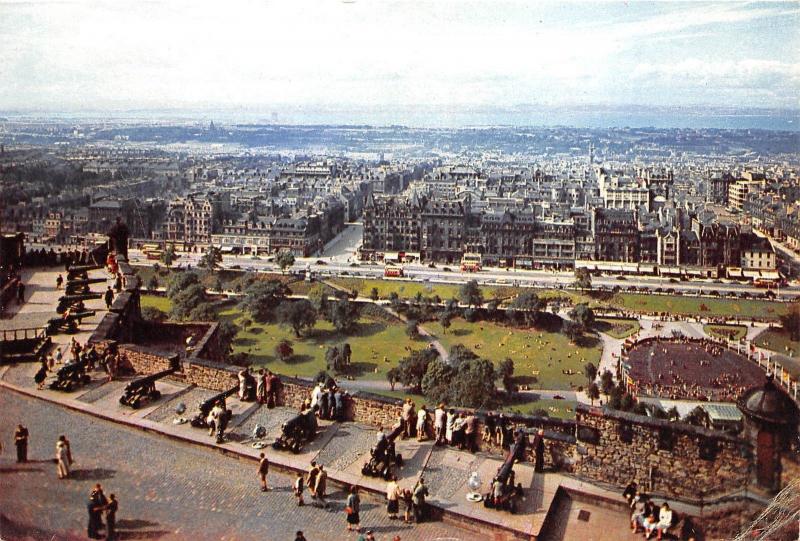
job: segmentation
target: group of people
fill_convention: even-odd
[[[643,532],[646,539],[650,539],[655,534],[657,539],[661,540],[663,535],[673,528],[675,521],[675,517],[668,503],[664,501],[660,507],[652,501],[649,496],[638,489],[635,482],[628,484],[623,493],[631,511],[631,529],[633,533]]]
[[[88,515],[87,536],[92,539],[101,539],[100,529],[105,528],[105,540],[111,540],[117,539],[116,524],[116,516],[119,504],[114,493],[106,497],[100,484],[96,484],[91,492],[87,504]],[[60,435],[56,441],[55,458],[57,475],[58,479],[67,479],[70,475],[70,468],[74,461],[70,442],[65,435]],[[24,425],[18,424],[14,433],[14,439],[18,464],[28,462],[28,449],[30,441],[30,432]],[[105,516],[105,526],[102,520]]]
[[[301,408],[301,411],[314,410],[319,419],[341,422],[345,420],[347,393],[342,389],[338,387],[333,379],[330,379],[326,382],[318,382],[312,390],[310,396],[304,402]]]
[[[233,415],[232,410],[227,408],[225,398],[216,401],[209,413],[206,419],[206,423],[209,429],[209,436],[216,436],[215,441],[219,444],[224,443],[225,439],[225,432],[230,421]]]
[[[257,374],[254,375],[249,368],[245,368],[238,372],[239,387],[238,396],[241,401],[256,401],[262,404],[266,404],[269,409],[277,406],[278,394],[281,384],[280,378],[269,370],[260,369]]]
[[[62,353],[61,347],[57,347],[46,355],[40,358],[40,367],[33,377],[38,389],[42,389],[49,372],[57,372],[57,365],[68,366],[75,363],[83,363],[86,371],[93,371],[99,368],[105,372],[109,382],[117,376],[120,366],[121,360],[119,351],[113,347],[109,347],[100,353],[95,345],[82,345],[73,337],[66,348],[67,356]]]
[[[26,250],[23,262],[25,266],[32,267],[39,267],[43,266],[48,267],[57,266],[86,265],[95,264],[91,259],[91,255],[87,249],[74,248],[63,250],[60,249],[57,251],[52,248],[46,250],[45,248]]]

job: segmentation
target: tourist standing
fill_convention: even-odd
[[[359,513],[360,509],[360,499],[357,492],[357,488],[355,485],[350,487],[349,495],[346,502],[346,512],[347,530],[352,531],[354,527],[356,532],[360,531],[360,517]]]
[[[405,439],[413,435],[413,431],[414,407],[412,400],[409,398],[407,398],[404,403],[402,409],[402,414],[404,423],[403,436]]]
[[[267,479],[269,468],[269,462],[264,453],[260,453],[260,459],[259,463],[258,472],[261,484],[261,489],[264,493],[269,490]]]
[[[63,278],[62,274],[58,274],[57,278],[56,279],[56,287],[57,289],[61,289],[63,282]]]
[[[440,403],[435,410],[434,415],[434,421],[435,441],[436,445],[441,445],[445,440],[445,434],[446,418],[447,414],[443,403]]]
[[[56,447],[57,474],[59,479],[66,479],[69,475],[70,457],[69,446],[64,435],[58,437]]]
[[[265,393],[266,385],[266,380],[267,376],[262,368],[258,373],[256,391],[256,399],[259,404],[264,404],[266,399],[266,391]]]
[[[413,495],[410,489],[402,489],[402,498],[404,506],[404,523],[408,524],[411,522],[411,518],[413,511],[414,506],[413,501]]]
[[[424,482],[424,478],[421,476],[415,486],[413,493],[413,499],[415,518],[417,523],[421,523],[425,517],[426,513],[426,498],[429,493],[428,489]]]
[[[320,463],[318,472],[316,478],[314,491],[316,499],[320,502],[321,506],[327,509],[329,505],[325,499],[326,493],[327,477],[327,473],[324,469],[324,466]]]
[[[42,359],[40,367],[34,376],[34,380],[37,386],[37,389],[40,390],[43,388],[46,378],[48,369],[48,364],[46,359]]]
[[[294,484],[294,494],[297,500],[297,506],[303,506],[304,504],[303,496],[304,484],[303,477],[302,473],[298,472]]]
[[[116,515],[118,508],[118,501],[116,498],[115,494],[111,493],[109,497],[109,501],[105,508],[106,528],[106,541],[112,541],[116,539]]]
[[[399,507],[400,488],[399,488],[396,475],[392,475],[389,480],[386,487],[387,507],[387,511],[389,519],[395,519],[398,517]]]
[[[28,429],[21,424],[18,425],[14,435],[14,439],[15,443],[18,463],[23,463],[27,462],[27,456],[29,440],[29,434]]]
[[[316,480],[319,473],[319,468],[315,461],[311,461],[309,469],[307,473],[306,484],[310,491],[312,498],[316,498]]]
[[[428,417],[426,407],[425,405],[422,405],[417,414],[417,423],[416,428],[418,441],[423,441],[427,439],[427,427]]]
[[[296,534],[294,541],[307,541],[302,531],[297,531]]]
[[[111,307],[114,299],[114,293],[111,287],[109,286],[104,294],[104,300],[107,308],[109,311]]]
[[[102,513],[108,503],[108,501],[103,493],[102,486],[98,483],[91,492],[87,506],[89,517],[87,528],[87,536],[93,539],[100,539],[99,529],[103,527],[102,520]]]

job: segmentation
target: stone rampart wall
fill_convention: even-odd
[[[575,464],[575,474],[623,487],[632,480],[652,493],[665,494],[688,501],[698,502],[706,498],[742,489],[747,486],[752,466],[752,450],[749,442],[720,432],[707,430],[683,423],[677,423],[597,408],[577,405],[577,433],[579,458]]]

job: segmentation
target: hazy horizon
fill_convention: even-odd
[[[327,112],[350,111],[353,123],[371,123],[370,114],[382,124],[421,124],[429,113],[431,125],[484,124],[492,111],[503,112],[494,123],[505,123],[503,115],[521,108],[559,109],[648,107],[666,109],[701,108],[786,110],[800,106],[800,2],[745,3],[735,2],[660,2],[384,1],[250,2],[228,6],[180,1],[130,2],[0,0],[0,111],[81,112],[160,111],[230,111],[279,117],[289,122]],[[478,115],[474,123],[463,118],[465,110]]]

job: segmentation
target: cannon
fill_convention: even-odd
[[[373,477],[381,477],[388,481],[395,467],[400,468],[403,462],[402,455],[396,452],[395,447],[395,441],[403,432],[402,425],[400,425],[378,442],[376,446],[370,449],[370,459],[362,468],[362,474]]]
[[[156,381],[179,370],[178,356],[176,355],[170,358],[170,368],[132,381],[125,386],[123,395],[119,398],[119,403],[137,410],[142,404],[142,402],[157,400],[162,395],[155,387]]]
[[[238,383],[237,385],[225,391],[223,391],[201,402],[199,406],[199,411],[196,415],[190,422],[191,426],[198,428],[208,428],[207,418],[211,410],[216,403],[220,401],[224,402],[227,397],[231,396],[237,392],[239,388]]]
[[[509,511],[513,514],[516,512],[516,501],[520,494],[521,487],[514,486],[513,481],[514,477],[513,472],[513,466],[516,461],[523,461],[525,458],[525,453],[527,445],[527,436],[523,430],[518,430],[515,436],[514,442],[510,447],[508,456],[497,472],[492,482],[492,488],[489,493],[484,496],[484,506],[488,508],[492,508]],[[495,497],[494,490],[494,484],[496,480],[500,483],[500,495]]]
[[[65,295],[60,297],[58,305],[56,309],[57,313],[61,314],[71,307],[75,307],[79,310],[83,310],[83,301],[87,300],[100,299],[103,297],[103,293],[86,293],[82,294]]]
[[[272,445],[275,450],[288,450],[296,454],[300,452],[305,444],[316,437],[317,427],[317,422],[314,410],[310,409],[299,414],[285,422],[281,428],[282,433]]]
[[[67,295],[90,293],[89,286],[92,284],[107,282],[105,278],[88,278],[84,279],[67,280],[65,289]]]
[[[81,280],[88,279],[88,271],[101,269],[104,267],[101,265],[93,264],[91,265],[70,265],[67,269],[67,280]]]
[[[49,319],[47,325],[47,333],[52,334],[62,330],[68,332],[76,332],[78,326],[83,318],[94,316],[96,312],[92,310],[86,310],[63,316]]]
[[[87,374],[88,360],[85,358],[75,362],[64,366],[57,371],[57,379],[50,384],[50,389],[71,392],[76,386],[85,385],[91,381],[91,377]]]

